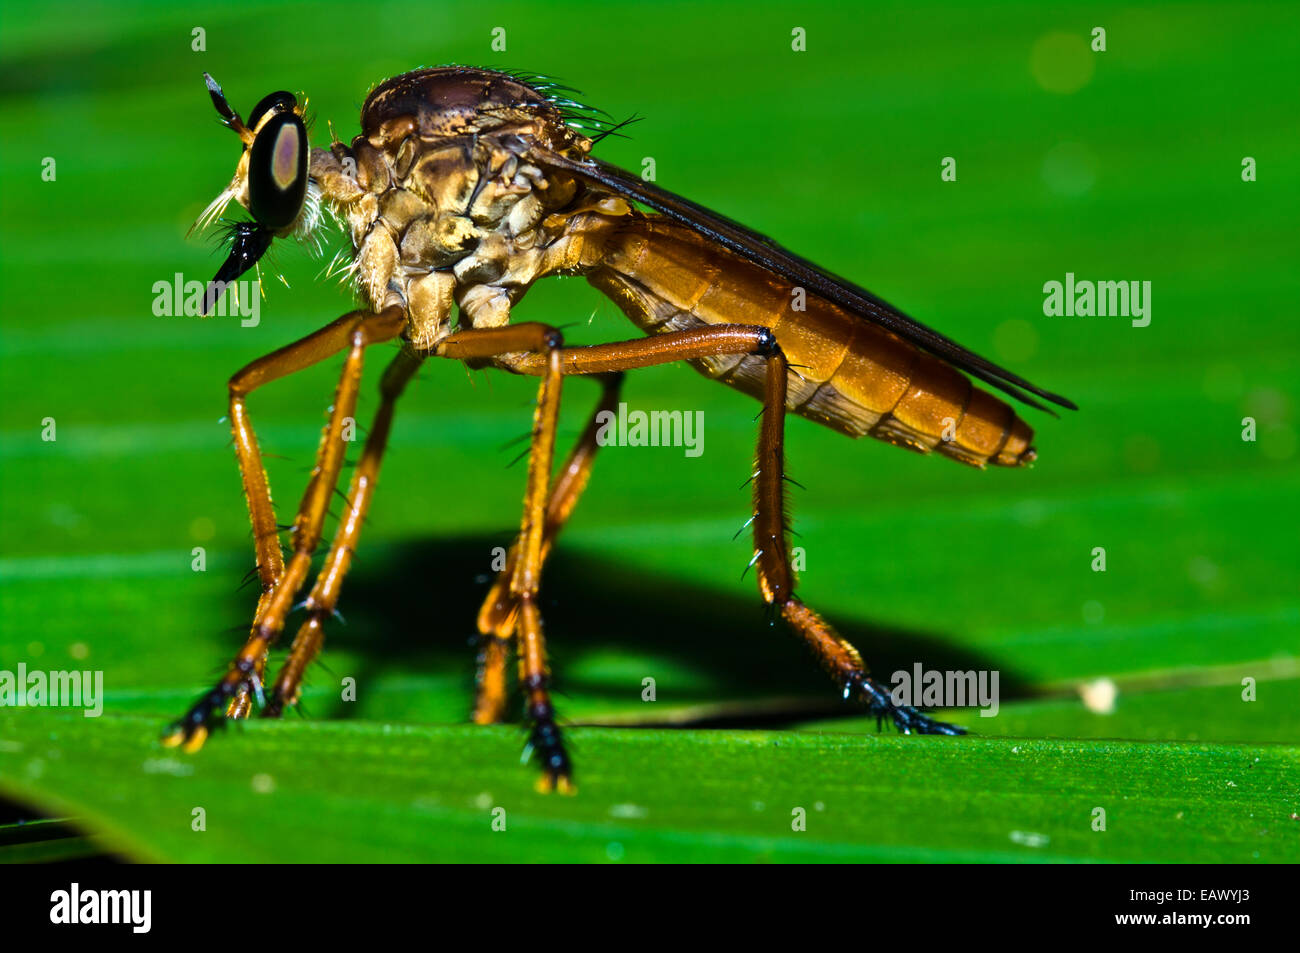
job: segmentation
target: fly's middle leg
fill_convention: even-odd
[[[878,719],[889,717],[903,733],[957,735],[964,730],[932,719],[911,707],[896,705],[887,689],[872,679],[857,650],[794,594],[794,575],[789,554],[788,533],[784,494],[784,426],[788,363],[778,347],[767,356],[763,412],[754,471],[754,497],[753,532],[758,583],[763,598],[810,647],[828,673],[842,689],[846,699],[855,698],[864,702]]]
[[[519,601],[511,592],[511,584],[522,543],[522,536],[517,539],[508,552],[505,564],[486,597],[478,616],[479,652],[477,661],[475,701],[472,716],[476,724],[498,723],[504,716],[506,693],[506,667],[508,662],[510,641],[514,635],[519,613]],[[547,506],[541,557],[544,562],[550,554],[556,538],[573,511],[588,482],[598,447],[599,416],[603,411],[616,411],[623,378],[621,372],[597,376],[603,387],[603,394],[586,427],[554,481]]]
[[[539,357],[541,379],[535,408],[529,463],[516,561],[510,580],[509,595],[518,606],[516,643],[519,657],[519,681],[525,697],[525,715],[530,724],[529,747],[544,769],[537,786],[543,791],[573,792],[572,766],[562,740],[550,694],[551,674],[546,652],[540,608],[538,604],[551,475],[558,424],[562,379],[560,356],[563,338],[557,330],[535,322],[491,328],[470,329],[452,334],[439,343],[434,352],[439,356],[462,360],[528,354]]]

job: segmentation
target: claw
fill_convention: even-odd
[[[534,788],[538,793],[547,794],[554,792],[568,796],[576,795],[577,788],[568,773],[554,773],[550,771],[544,771],[538,778]]]
[[[170,748],[179,747],[187,753],[192,754],[200,750],[210,735],[212,727],[222,721],[221,715],[214,718],[213,713],[226,696],[218,686],[202,696],[181,719],[168,726],[160,740],[162,745]]]
[[[209,729],[204,725],[198,725],[188,732],[182,725],[172,725],[169,730],[160,740],[163,747],[172,748],[179,747],[188,754],[193,754],[202,748],[209,736]]]
[[[186,753],[191,754],[195,753],[201,749],[209,736],[209,732],[206,726],[199,725],[185,742],[182,748]]]
[[[954,736],[966,735],[966,729],[930,718],[914,709],[909,708],[905,710],[909,719],[908,728],[905,733],[909,733],[913,730],[920,734],[940,734]],[[895,721],[898,722],[898,715],[895,715]]]
[[[562,794],[575,794],[576,789],[572,781],[572,766],[561,739],[559,728],[554,724],[548,702],[543,706],[535,708],[530,712],[535,719],[525,750],[525,759],[534,754],[543,770],[535,786],[539,794],[557,791]]]

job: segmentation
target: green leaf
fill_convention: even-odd
[[[131,2],[55,16],[44,6],[6,8],[0,48],[3,202],[0,267],[0,668],[102,672],[105,714],[0,707],[0,785],[6,797],[75,823],[86,837],[6,843],[0,859],[40,861],[87,849],[169,860],[1298,860],[1300,674],[1300,458],[1297,454],[1300,155],[1294,135],[1294,17],[1285,6],[1096,8],[1112,44],[1076,93],[1054,93],[1033,73],[1033,48],[1051,30],[1079,31],[1077,11],[1034,3],[800,7],[810,47],[793,53],[787,4],[682,5],[666,18],[637,7],[571,3],[517,8],[500,66],[553,72],[617,117],[648,117],[598,154],[633,171],[653,155],[661,184],[752,226],[886,298],[945,334],[1080,404],[1057,420],[1026,410],[1040,456],[1033,470],[979,472],[792,420],[787,435],[793,525],[806,562],[798,591],[856,645],[881,679],[911,667],[1000,673],[1000,714],[953,713],[973,738],[897,738],[842,704],[801,645],[766,619],[744,565],[756,403],[679,366],[628,375],[631,408],[704,412],[705,452],[608,446],[544,576],[543,609],[560,715],[571,723],[581,792],[573,799],[535,795],[519,727],[470,728],[474,622],[497,548],[517,531],[524,469],[508,466],[529,426],[536,382],[430,360],[401,402],[373,508],[299,716],[233,727],[193,758],[157,748],[158,732],[219,675],[247,633],[257,593],[238,588],[254,557],[224,414],[230,373],[356,306],[303,249],[279,241],[265,283],[258,325],[154,315],[154,283],[210,278],[220,260],[185,229],[231,176],[237,142],[216,122],[199,72],[209,70],[243,112],[273,88],[310,94],[314,142],[357,134],[357,105],[374,81],[421,64],[484,62],[484,35],[445,11],[377,0],[366,6],[373,33],[339,30],[354,4],[211,6],[202,15]],[[292,521],[340,368],[335,359],[259,390],[249,400],[282,522]],[[516,318],[562,326],[570,343],[614,341],[638,334],[616,307],[579,279],[543,281],[518,304]],[[1042,286],[1065,277],[1153,282],[1152,324],[1044,315]],[[573,440],[597,398],[593,385],[565,383],[561,442]],[[364,432],[391,347],[370,350],[357,418]],[[1103,678],[1119,691],[1113,714],[1086,709],[1079,689]],[[190,50],[194,22],[208,30],[208,51]],[[957,182],[940,181],[942,157],[957,158]],[[1241,181],[1242,157],[1258,160],[1258,181]],[[492,807],[506,808],[507,832],[492,831]],[[807,810],[807,831],[791,830],[794,808]]]
[[[579,796],[538,795],[530,789],[531,773],[518,766],[519,732],[509,728],[392,726],[361,723],[257,723],[214,740],[198,758],[157,749],[145,719],[122,716],[95,721],[61,714],[25,714],[43,728],[40,737],[0,756],[6,777],[23,779],[25,791],[58,791],[61,806],[129,855],[151,859],[223,862],[328,861],[934,861],[957,862],[1142,860],[1146,861],[1277,862],[1297,859],[1297,791],[1290,785],[1300,754],[1295,746],[865,736],[835,733],[575,729],[570,734],[582,770]],[[1097,808],[1105,811],[1105,831],[1092,830]],[[9,738],[17,719],[10,715],[2,722]],[[199,808],[205,830],[193,830]]]

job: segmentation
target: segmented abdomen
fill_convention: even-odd
[[[1033,461],[1032,431],[1007,403],[976,387],[958,370],[888,331],[809,293],[799,300],[789,283],[669,220],[632,215],[606,241],[600,265],[588,273],[588,281],[610,296],[637,325],[652,334],[727,322],[771,327],[792,367],[788,385],[787,410],[855,437],[864,435],[922,452],[934,451],[971,465],[1017,466]],[[752,355],[731,355],[690,361],[700,372],[756,397],[762,397],[765,359]]]

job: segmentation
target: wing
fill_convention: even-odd
[[[1031,397],[1030,393],[1065,408],[1078,409],[1072,401],[1046,390],[968,350],[942,334],[922,325],[865,289],[828,272],[751,229],[596,158],[576,160],[534,147],[531,151],[535,160],[634,200],[716,242],[748,260],[849,311],[879,325],[1026,404],[1053,413]]]

